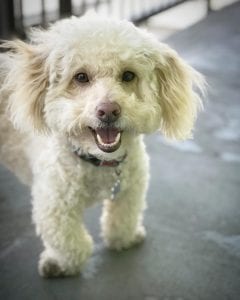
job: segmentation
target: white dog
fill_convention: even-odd
[[[179,57],[177,53],[164,44],[159,43],[154,37],[126,21],[116,21],[88,15],[81,18],[74,17],[57,22],[47,31],[33,31],[30,43],[15,41],[5,43],[2,47],[9,48],[7,53],[1,54],[0,81],[0,160],[25,183],[32,186],[33,208],[33,219],[36,225],[37,234],[41,236],[45,249],[39,259],[39,273],[45,277],[65,276],[77,274],[93,250],[93,242],[83,223],[83,210],[96,201],[105,199],[103,213],[101,220],[102,236],[107,247],[118,250],[125,249],[139,243],[144,239],[145,231],[142,222],[149,176],[148,158],[143,141],[143,135],[159,130],[168,138],[183,139],[190,137],[198,108],[201,104],[199,97],[193,89],[194,85],[201,89],[203,84],[202,77]]]

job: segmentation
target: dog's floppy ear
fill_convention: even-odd
[[[9,50],[8,54],[10,59],[10,69],[6,79],[6,88],[10,91],[9,104],[9,109],[11,118],[14,124],[17,128],[25,130],[31,127],[38,131],[42,131],[45,130],[45,123],[43,119],[43,112],[44,100],[48,83],[48,74],[45,62],[46,60],[46,56],[37,45],[31,45],[19,40],[11,41],[4,43],[1,47],[7,48]]]
[[[196,71],[181,59],[177,53],[166,45],[161,43],[159,48],[155,53],[155,70],[157,77],[159,92],[159,101],[162,112],[160,128],[161,131],[166,137],[180,140],[191,137],[191,134],[198,109],[202,107],[201,99],[194,89],[195,88],[199,89],[201,93],[204,88],[204,78]]]

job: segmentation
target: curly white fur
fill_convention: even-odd
[[[37,232],[42,238],[45,248],[40,258],[39,267],[40,274],[47,277],[77,274],[92,251],[93,242],[84,225],[82,216],[85,208],[95,202],[109,198],[111,188],[115,181],[114,167],[97,167],[81,159],[71,151],[72,147],[79,148],[85,153],[89,153],[102,160],[117,160],[127,154],[126,158],[120,165],[121,189],[114,201],[105,200],[101,222],[103,239],[109,248],[120,250],[131,246],[142,241],[145,235],[142,219],[149,174],[148,158],[141,135],[160,130],[168,138],[185,139],[191,135],[197,111],[201,104],[199,97],[193,89],[194,85],[201,89],[203,85],[202,77],[179,57],[177,53],[166,45],[159,42],[150,34],[140,30],[127,21],[116,21],[93,16],[85,16],[81,18],[74,17],[57,22],[47,31],[34,30],[29,44],[19,41],[6,42],[4,47],[11,49],[6,53],[0,55],[1,64],[0,71],[0,159],[26,183],[32,185],[33,209],[33,219],[36,225]],[[101,126],[96,115],[96,107],[103,102],[116,102],[121,108],[121,115],[114,126],[122,131],[120,147],[111,153],[104,152],[98,147],[89,126],[94,129]],[[87,73],[90,81],[86,84],[77,84],[73,77],[80,72]],[[121,81],[123,72],[130,71],[136,73],[136,78],[130,82]]]

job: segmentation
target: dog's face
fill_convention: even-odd
[[[14,86],[14,91],[10,100],[10,107],[13,120],[18,127],[34,128],[39,131],[58,134],[69,140],[71,144],[95,155],[105,155],[112,156],[125,150],[135,136],[141,134],[150,133],[160,129],[164,135],[180,139],[188,137],[191,133],[199,101],[197,94],[193,90],[193,84],[201,85],[201,76],[189,66],[181,60],[177,54],[167,46],[159,43],[150,35],[138,29],[130,23],[125,21],[112,21],[94,17],[86,16],[82,18],[74,18],[58,22],[45,32],[35,32],[33,36],[33,44],[29,45],[21,42],[14,42],[9,45],[15,50],[12,56],[13,66],[8,78],[7,85]],[[17,81],[12,82],[12,76],[17,76]]]

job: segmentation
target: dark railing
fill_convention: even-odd
[[[128,19],[138,24],[146,20],[150,17],[180,4],[181,4],[190,0],[82,0],[75,1],[77,0],[40,0],[36,1],[26,0],[0,0],[0,38],[4,39],[13,36],[26,37],[26,31],[29,26],[33,26],[40,25],[44,28],[48,22],[52,22],[64,17],[71,15],[75,15],[79,16],[83,14],[88,10],[92,8],[97,12],[104,11],[105,15],[114,15],[114,13],[118,12],[118,17]],[[37,12],[30,13],[26,13],[26,9],[30,5],[33,9],[35,4],[38,4]],[[211,10],[210,0],[201,0],[207,2],[207,12]],[[55,3],[55,7],[50,10],[48,5]]]

